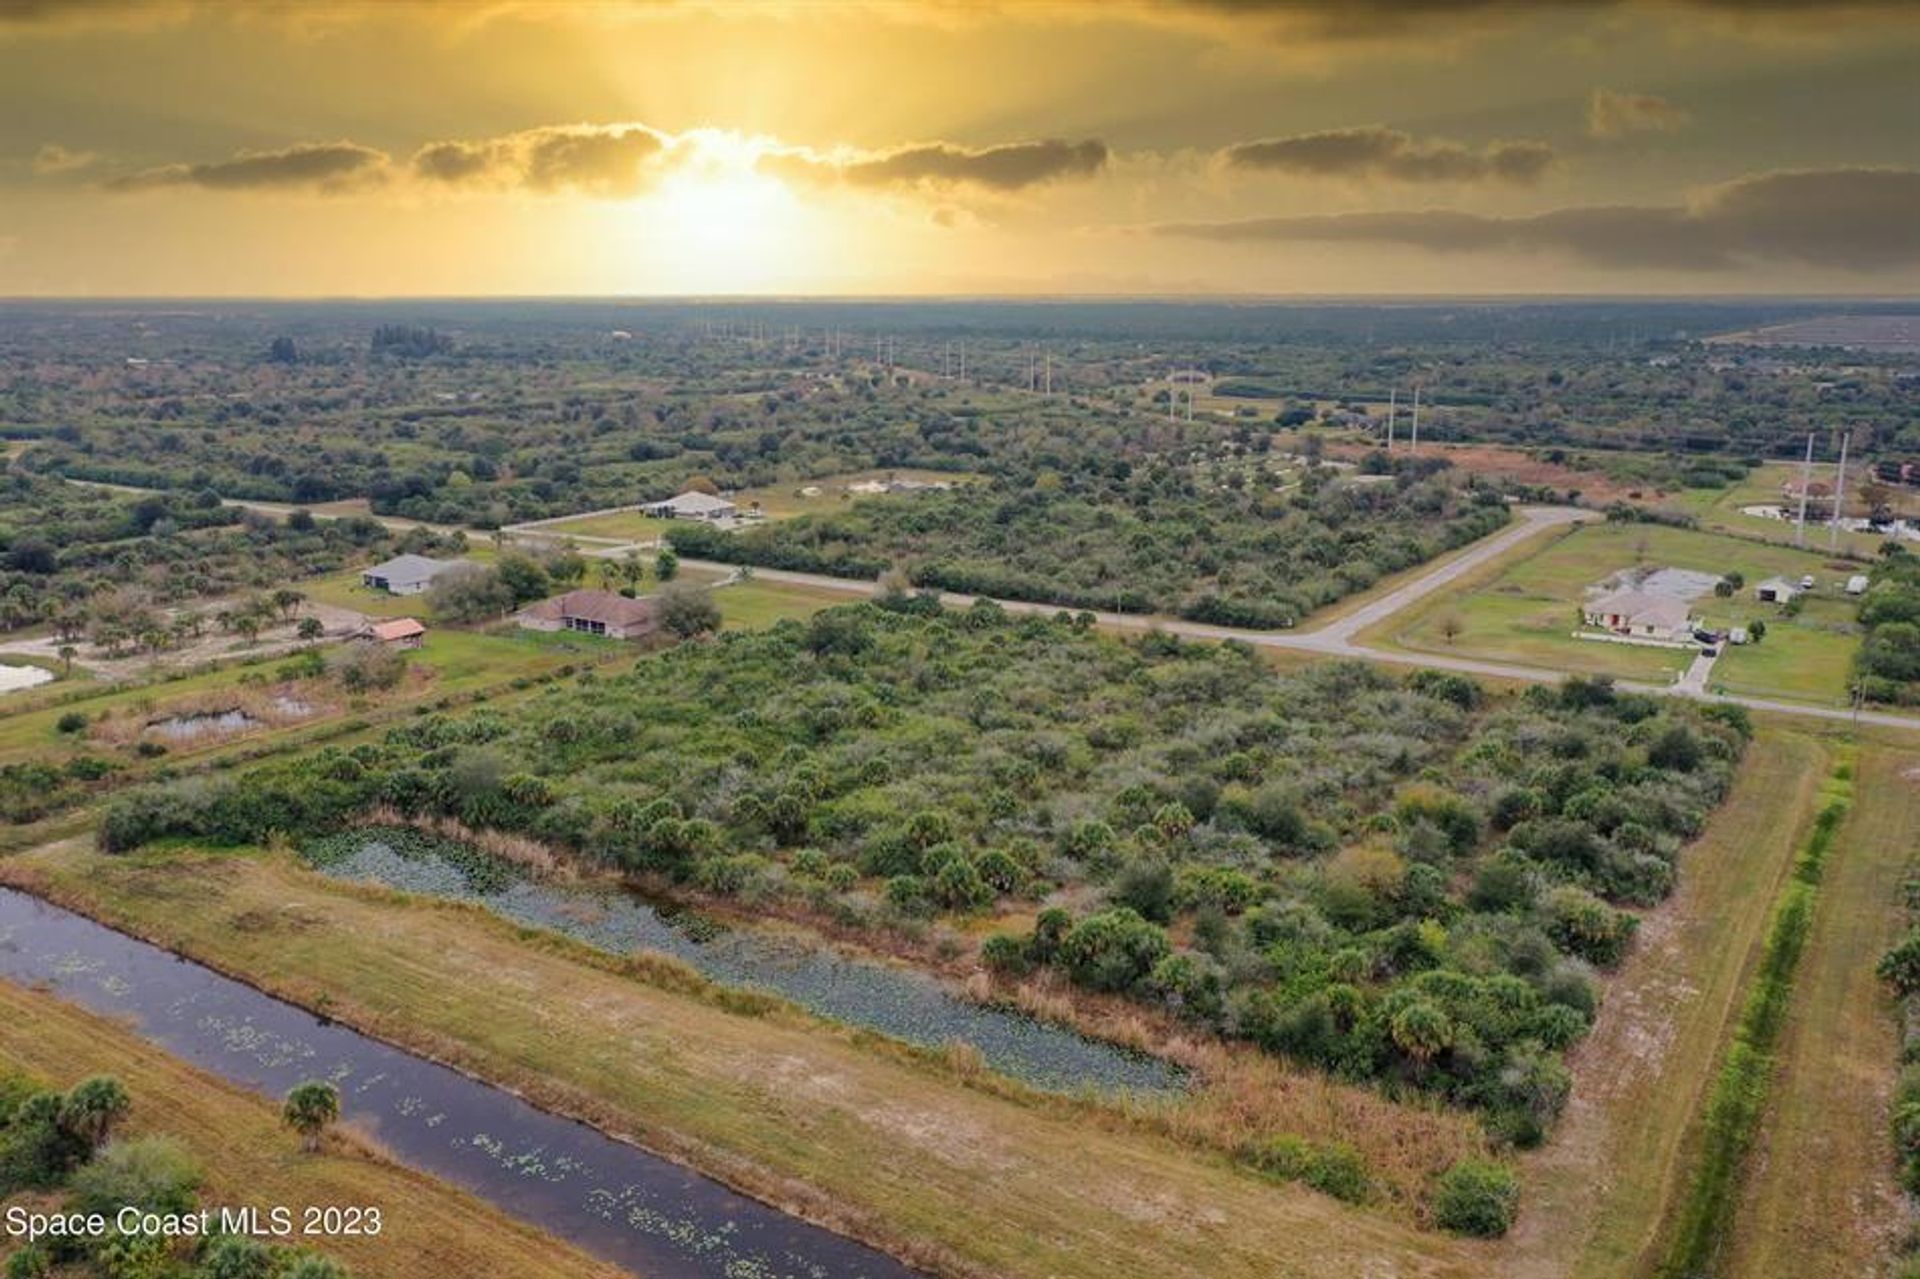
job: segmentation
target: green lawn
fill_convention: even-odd
[[[803,619],[825,608],[855,601],[861,597],[852,593],[756,579],[730,585],[715,591],[713,597],[720,607],[725,629],[757,629],[787,618]]]
[[[504,629],[490,634],[436,628],[429,631],[423,648],[409,655],[409,665],[430,673],[431,679],[403,684],[399,690],[367,699],[373,710],[510,681],[566,664],[629,651],[620,642],[580,635]],[[80,735],[61,734],[56,727],[60,717],[75,710],[96,721],[108,712],[130,708],[154,717],[166,715],[169,707],[199,702],[205,693],[234,688],[250,676],[273,679],[283,655],[250,665],[237,663],[161,683],[131,686],[101,685],[97,695],[0,716],[0,764],[88,749],[98,753],[104,748]],[[172,744],[168,760],[216,752],[235,744],[235,735]],[[341,697],[336,706],[276,731],[287,733],[301,731],[364,709]],[[261,729],[244,735],[249,742],[275,730]]]
[[[1789,463],[1772,463],[1753,470],[1744,481],[1725,489],[1688,490],[1676,497],[1673,504],[1698,518],[1703,528],[1759,537],[1787,545],[1795,539],[1792,522],[1743,514],[1742,507],[1779,504],[1783,484],[1796,476],[1799,466]],[[1863,555],[1874,555],[1885,538],[1871,533],[1843,533],[1837,542],[1840,549]],[[1824,526],[1809,525],[1807,536],[1808,545],[1822,551],[1828,546],[1829,532]],[[1831,483],[1834,475],[1832,465],[1815,466],[1815,481]],[[1849,465],[1849,490],[1864,480],[1865,474]],[[1920,512],[1906,508],[1896,498],[1896,506],[1906,515]]]
[[[1730,691],[1830,703],[1845,700],[1848,674],[1858,639],[1852,630],[1853,603],[1839,592],[1845,577],[1857,569],[1796,548],[1757,544],[1710,533],[1648,525],[1587,525],[1497,564],[1462,593],[1443,595],[1415,608],[1391,625],[1390,641],[1406,648],[1656,682],[1671,680],[1691,662],[1689,651],[1628,646],[1572,638],[1585,589],[1634,564],[1741,574],[1749,585],[1729,600],[1706,594],[1696,604],[1700,618],[1719,628],[1765,619],[1770,630],[1763,644],[1729,649],[1715,669],[1713,681]],[[1752,598],[1751,585],[1776,574],[1796,580],[1811,573],[1821,585],[1796,619]],[[1445,634],[1449,625],[1460,629],[1450,642]]]

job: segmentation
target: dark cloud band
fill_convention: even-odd
[[[1528,183],[1539,179],[1555,162],[1555,151],[1545,143],[1530,141],[1500,141],[1478,150],[1449,140],[1418,140],[1402,131],[1376,126],[1370,126],[1291,135],[1238,144],[1221,153],[1229,168],[1310,176],[1382,179],[1406,182],[1497,182]]]
[[[1557,253],[1604,267],[1720,271],[1751,263],[1791,263],[1861,272],[1920,265],[1920,171],[1882,168],[1770,172],[1712,188],[1684,206],[1578,206],[1530,216],[1503,217],[1439,210],[1275,217],[1225,222],[1162,224],[1149,229],[1159,235],[1229,243],[1321,242],[1392,244],[1438,253],[1509,251]]]

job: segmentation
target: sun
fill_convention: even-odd
[[[637,207],[642,219],[640,230],[655,268],[670,276],[674,290],[691,293],[775,292],[806,272],[805,255],[812,249],[809,214],[785,183],[756,169],[752,145],[726,133],[699,138],[690,157],[679,163]]]

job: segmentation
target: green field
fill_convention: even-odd
[[[728,629],[757,629],[787,618],[803,619],[822,609],[857,600],[859,595],[847,592],[756,578],[726,586],[715,591],[712,596],[720,608],[724,627]]]
[[[1459,594],[1446,594],[1422,603],[1390,623],[1384,639],[1406,649],[1526,664],[1658,683],[1674,680],[1691,663],[1692,651],[1627,645],[1574,638],[1579,606],[1589,588],[1633,565],[1743,574],[1748,586],[1727,600],[1708,594],[1695,601],[1698,617],[1718,629],[1765,619],[1769,632],[1759,645],[1730,646],[1713,669],[1712,683],[1729,691],[1826,703],[1845,702],[1853,654],[1859,642],[1852,623],[1853,603],[1840,590],[1845,577],[1861,568],[1806,551],[1656,525],[1590,524],[1528,546],[1496,562]],[[1775,574],[1795,579],[1812,574],[1820,584],[1796,618],[1753,598],[1752,585]],[[1459,628],[1450,641],[1447,627]]]
[[[357,705],[337,696],[288,731],[301,731],[351,713],[400,705],[503,683],[567,664],[628,652],[619,642],[568,633],[548,633],[506,629],[490,633],[432,629],[422,648],[408,655],[408,664],[418,674],[390,693],[372,695]],[[273,679],[276,668],[286,660],[285,654],[251,663],[237,662],[172,680],[132,686],[100,684],[93,694],[68,700],[39,699],[28,708],[0,714],[0,764],[49,756],[55,752],[89,745],[84,737],[60,733],[56,727],[62,715],[79,710],[91,720],[131,711],[157,719],[174,707],[204,704],[208,696],[239,687],[251,677]],[[237,740],[231,735],[174,744],[167,758],[174,759],[221,750]],[[58,685],[69,692],[77,685]]]
[[[1793,543],[1795,532],[1793,522],[1745,514],[1742,507],[1779,504],[1784,484],[1797,476],[1800,468],[1792,463],[1769,463],[1750,472],[1744,481],[1727,488],[1686,490],[1667,504],[1695,516],[1705,529],[1729,532],[1783,544]],[[1859,555],[1873,556],[1885,537],[1870,533],[1840,533],[1837,548]],[[1810,523],[1806,536],[1808,545],[1822,551],[1829,547],[1829,529]],[[1814,481],[1832,483],[1834,467],[1822,464],[1814,468]],[[1895,509],[1902,514],[1919,514],[1910,500],[1895,496]],[[1849,465],[1849,492],[1864,479],[1864,473]],[[1849,498],[1849,513],[1858,514]]]

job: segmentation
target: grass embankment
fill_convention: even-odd
[[[1595,1029],[1569,1056],[1575,1083],[1567,1110],[1547,1146],[1524,1160],[1525,1195],[1521,1218],[1507,1245],[1507,1271],[1517,1276],[1619,1279],[1651,1252],[1664,1206],[1683,1184],[1688,1123],[1701,1107],[1720,1047],[1738,1013],[1743,979],[1761,942],[1768,915],[1819,798],[1819,780],[1830,766],[1829,748],[1818,738],[1764,725],[1745,756],[1732,792],[1701,838],[1684,850],[1675,895],[1646,916],[1628,960],[1606,987]]]
[[[1881,954],[1902,936],[1901,890],[1920,834],[1920,753],[1867,746],[1858,758],[1859,801],[1841,826],[1822,883],[1814,923],[1779,1046],[1774,1096],[1751,1161],[1752,1173],[1734,1219],[1725,1274],[1755,1278],[1786,1275],[1833,1279],[1887,1272],[1911,1215],[1894,1177],[1895,1159],[1887,1126],[1900,1033],[1885,990],[1873,971]]]
[[[782,1008],[755,1013],[752,1001],[706,996],[684,975],[606,959],[486,914],[326,880],[281,857],[180,854],[109,860],[70,844],[0,861],[0,874],[364,1030],[442,1059],[716,1174],[742,1188],[949,1273],[1091,1279],[1131,1274],[1236,1279],[1388,1273],[1437,1277],[1486,1274],[1489,1250],[1238,1169],[1200,1142],[1173,1139],[1174,1122],[1249,1131],[1280,1119],[1309,1139],[1344,1139],[1361,1148],[1371,1167],[1442,1166],[1475,1146],[1465,1118],[1406,1108],[1307,1073],[1283,1072],[1260,1097],[1205,1092],[1172,1119],[1130,1116],[1098,1103],[1026,1094]]]
[[[1796,974],[1813,926],[1816,900],[1826,860],[1852,799],[1851,761],[1842,761],[1825,788],[1824,801],[1794,863],[1792,874],[1772,912],[1759,964],[1750,983],[1731,1042],[1719,1064],[1699,1130],[1692,1170],[1683,1195],[1673,1204],[1659,1262],[1652,1271],[1663,1279],[1693,1279],[1723,1273],[1737,1204],[1777,1069],[1779,1044],[1786,1022]]]
[[[378,1238],[330,1237],[319,1245],[364,1279],[467,1275],[609,1279],[624,1273],[494,1210],[479,1200],[434,1178],[391,1163],[349,1131],[335,1131],[320,1155],[302,1155],[297,1138],[280,1125],[277,1104],[192,1068],[116,1024],[50,996],[0,981],[0,1062],[64,1089],[88,1075],[113,1074],[126,1085],[134,1101],[125,1131],[135,1135],[167,1134],[187,1145],[206,1172],[201,1203],[216,1206],[374,1205],[382,1210],[383,1227]]]

